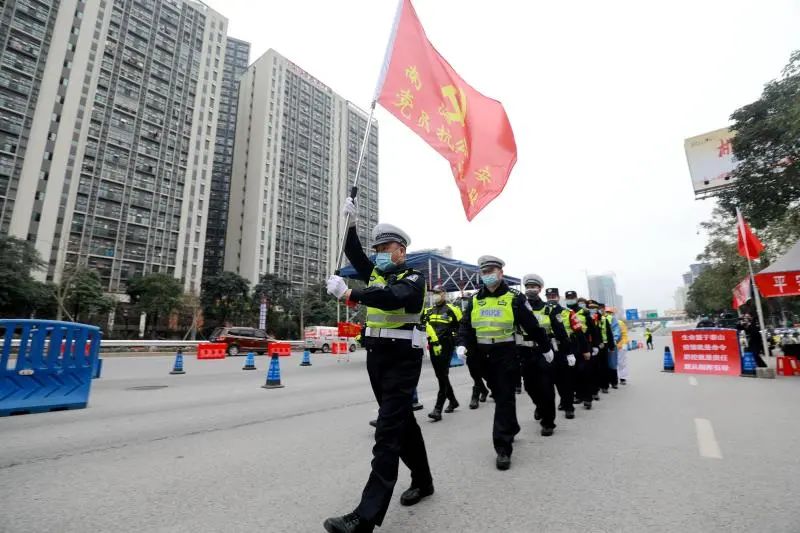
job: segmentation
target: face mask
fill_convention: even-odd
[[[569,299],[565,301],[566,305],[571,306],[572,306],[576,305],[577,301],[578,300],[571,299]]]
[[[587,305],[586,303],[580,303],[578,304],[579,308],[584,309],[588,306]]]
[[[392,260],[392,253],[386,252],[380,252],[376,254],[375,262],[375,266],[380,270],[384,272],[392,270],[396,266]]]
[[[549,300],[548,302],[547,300],[547,305],[553,307],[557,306],[558,305],[558,301],[553,300]]]
[[[598,315],[598,311],[596,310],[590,310],[590,314],[593,318],[594,317]]]
[[[488,287],[493,287],[499,283],[499,276],[495,273],[486,275],[482,275],[481,278],[484,284]]]
[[[537,288],[533,287],[535,288],[526,288],[525,293],[528,297],[538,297],[540,293],[541,289]]]

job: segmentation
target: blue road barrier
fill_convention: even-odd
[[[96,326],[67,322],[41,320],[1,319],[0,324],[0,336],[4,339],[0,356],[0,416],[83,408],[87,406],[93,376],[99,373],[98,357],[101,339],[100,329]],[[20,342],[15,353],[12,348],[14,341]],[[16,356],[16,360],[12,362],[12,356]]]

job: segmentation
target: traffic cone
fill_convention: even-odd
[[[744,352],[742,362],[742,371],[740,375],[742,377],[756,377],[756,365],[754,357],[751,352]]]
[[[664,352],[663,363],[663,372],[674,372],[674,362],[669,346],[665,346]]]
[[[185,374],[183,367],[183,357],[182,350],[178,348],[175,358],[173,368],[170,374]]]
[[[309,350],[304,350],[302,361],[299,366],[312,366],[312,364],[310,358],[310,354]]]
[[[281,383],[280,367],[278,355],[272,355],[267,372],[266,383],[261,387],[267,389],[281,388],[285,387]]]
[[[458,356],[455,350],[453,350],[451,360],[449,364],[450,367],[455,367],[464,366],[465,362]]]
[[[252,352],[248,352],[246,356],[245,362],[243,367],[242,370],[255,370],[257,369],[255,365],[254,353]]]

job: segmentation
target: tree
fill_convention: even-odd
[[[242,324],[250,319],[252,314],[250,295],[250,285],[248,280],[232,272],[222,272],[221,274],[203,280],[201,299],[204,318],[220,325],[230,322],[234,324]]]
[[[31,272],[44,267],[44,263],[32,243],[6,235],[0,235],[0,316],[15,317],[28,317],[38,309],[45,308],[51,304],[48,300],[46,286],[42,283],[32,279]]]
[[[800,103],[800,50],[793,53],[780,78],[767,83],[759,99],[735,111],[731,116],[736,134],[733,140],[733,151],[740,164],[732,173],[735,181],[731,188],[723,192],[720,200],[722,206],[729,210],[738,206],[755,228],[762,229],[774,222],[782,220],[789,213],[793,213],[796,221],[800,207]],[[795,237],[800,233],[800,229],[795,225]]]
[[[155,337],[158,320],[181,308],[183,301],[183,288],[180,282],[170,275],[165,273],[153,273],[148,275],[135,277],[128,281],[127,291],[137,311],[147,313],[150,327],[151,335]]]
[[[98,313],[105,313],[114,308],[116,301],[112,298],[105,296],[99,274],[94,270],[81,266],[77,266],[65,269],[60,283],[52,287],[53,293],[58,304],[57,315],[59,321],[65,313],[69,320],[80,321],[83,314],[84,319]]]
[[[266,299],[267,305],[267,318],[268,330],[279,337],[289,337],[297,332],[299,328],[296,321],[300,317],[294,316],[291,295],[291,283],[273,274],[266,273],[261,275],[259,282],[253,289],[252,300],[252,308],[256,318],[262,298]]]

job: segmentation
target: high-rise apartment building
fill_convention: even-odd
[[[325,279],[335,267],[339,243],[345,228],[340,208],[350,189],[367,123],[367,114],[334,92],[328,87],[276,52],[271,49],[250,66],[241,79],[226,243],[225,270],[235,271],[255,284],[263,273],[273,273],[291,282],[296,289]],[[357,201],[359,209],[359,233],[366,247],[370,245],[370,232],[378,219],[378,123],[372,123],[362,170]]]
[[[219,101],[218,112],[217,134],[207,220],[206,237],[203,277],[210,277],[220,274],[224,267],[225,236],[227,228],[228,206],[232,170],[238,100],[239,79],[247,69],[249,63],[250,43],[228,37],[226,55]]]
[[[84,264],[97,270],[107,291],[124,292],[126,279],[139,274],[163,271],[183,280],[185,290],[199,290],[202,273],[206,225],[220,94],[225,58],[227,20],[201,3],[186,0],[14,0],[5,4],[0,28],[10,27],[3,51],[3,66],[0,70],[0,100],[17,106],[23,117],[12,121],[23,133],[11,157],[0,159],[0,167],[12,170],[0,176],[3,231],[32,241],[48,264],[47,278],[58,282],[65,267]],[[30,80],[5,62],[17,62],[34,74]]]
[[[622,297],[618,295],[616,287],[615,278],[613,274],[604,274],[587,277],[590,298],[598,302],[603,303],[607,306],[617,309],[622,309]]]

